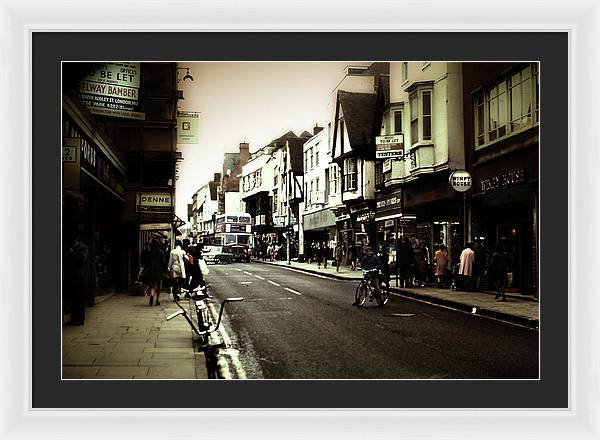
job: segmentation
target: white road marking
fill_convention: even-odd
[[[244,282],[240,282],[240,284],[250,284],[253,282],[251,281],[242,281]]]
[[[262,280],[266,280],[264,278],[258,275],[252,275],[255,277]]]
[[[282,267],[283,269],[293,271],[298,273],[299,272],[308,275],[324,279],[326,279],[334,281],[349,281],[345,279],[343,280],[342,280],[322,275],[293,268],[279,266],[277,267]],[[351,281],[360,281],[360,279],[348,279]]]
[[[280,284],[277,283],[270,280],[268,280],[268,284],[269,283],[275,286],[280,287]]]
[[[221,351],[226,353],[230,359],[238,379],[246,379],[246,374],[238,355],[238,351],[230,348],[227,348]],[[224,359],[227,357],[219,355],[218,363],[219,369],[222,372],[225,379],[230,379],[232,375],[229,374],[230,367],[229,363]],[[225,347],[231,347],[231,340],[223,325],[222,324],[218,330]],[[214,320],[218,315],[216,310],[212,304],[209,304],[210,310]],[[211,338],[215,335],[213,334]],[[225,376],[229,375],[229,377]]]
[[[236,268],[234,269],[241,272],[242,270],[243,269]]]
[[[253,274],[246,271],[243,271],[244,273],[248,275],[253,276]]]
[[[289,288],[285,287],[284,289],[297,295],[301,295],[301,293]]]

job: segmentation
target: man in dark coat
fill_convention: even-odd
[[[71,245],[66,252],[64,274],[64,287],[66,291],[70,306],[71,320],[71,324],[77,326],[83,325],[85,320],[85,308],[89,287],[89,253],[88,248],[83,242],[80,237],[75,237]]]
[[[413,248],[408,238],[409,237],[404,237],[402,241],[398,246],[397,253],[397,269],[400,279],[400,287],[410,287],[411,266],[415,264],[414,253]]]

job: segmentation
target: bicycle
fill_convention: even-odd
[[[389,294],[388,290],[389,288],[379,269],[372,269],[370,270],[363,270],[363,278],[356,288],[355,299],[355,304],[359,307],[363,306],[366,302],[368,298],[371,303],[374,299],[381,308],[389,301]],[[377,293],[375,288],[372,283],[373,276],[379,276],[380,293]]]
[[[208,300],[215,298],[208,294],[208,289],[209,285],[204,286],[199,286],[193,289],[181,288],[185,298],[193,301],[194,309],[196,313],[196,325],[192,320],[184,307],[176,300],[173,302],[181,309],[166,318],[167,321],[181,315],[185,318],[195,334],[199,336],[203,345],[207,344],[209,336],[219,328],[226,303],[243,301],[244,297],[239,297],[227,298],[221,301],[218,317],[216,324],[214,322],[208,306]]]

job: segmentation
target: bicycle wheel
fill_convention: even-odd
[[[389,301],[389,290],[388,286],[386,282],[382,281],[380,284],[380,294],[376,296],[376,299],[379,306],[382,307]]]
[[[364,305],[369,294],[370,287],[368,286],[366,282],[362,281],[361,281],[357,287],[355,297],[356,305],[359,307]]]

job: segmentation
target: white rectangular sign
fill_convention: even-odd
[[[391,171],[392,167],[392,159],[385,159],[383,163],[383,167],[382,172],[385,173]]]
[[[397,135],[381,136],[376,137],[376,159],[385,159],[402,157],[404,152],[403,147],[403,134],[395,134]]]

